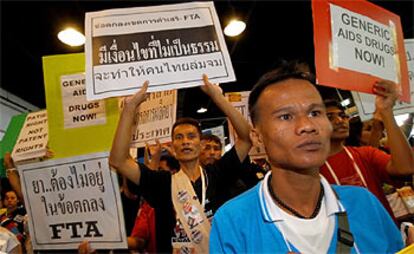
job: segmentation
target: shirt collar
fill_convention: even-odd
[[[271,172],[268,172],[262,182],[261,181],[259,192],[261,209],[265,221],[272,222],[278,221],[282,221],[283,217],[280,212],[280,208],[276,205],[271,196],[269,192],[268,185],[268,179],[270,176]],[[345,211],[344,207],[343,207],[332,188],[325,178],[321,174],[320,176],[321,182],[324,189],[325,198],[324,198],[328,216],[330,216],[336,213]]]

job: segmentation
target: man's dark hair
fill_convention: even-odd
[[[338,100],[330,98],[328,99],[326,99],[323,101],[326,108],[331,107],[335,107],[344,112],[345,112],[345,107],[343,107],[341,103]]]
[[[17,191],[14,191],[16,190],[9,188],[11,189],[7,189],[3,190],[3,192],[1,194],[2,202],[4,202],[6,198],[6,194],[9,192],[14,192],[16,196],[18,201],[20,200],[19,196],[17,195]]]
[[[306,80],[315,85],[315,80],[314,75],[309,72],[309,68],[307,64],[303,62],[295,61],[290,62],[283,62],[280,66],[273,70],[264,74],[258,81],[254,86],[250,93],[248,103],[250,116],[253,123],[257,122],[257,117],[256,106],[258,99],[263,91],[269,86],[289,79],[297,79]]]
[[[222,148],[222,143],[219,137],[215,135],[211,134],[204,134],[201,136],[201,140],[212,141],[220,145],[220,148]]]
[[[175,128],[180,125],[184,125],[186,124],[194,126],[197,130],[200,136],[200,138],[202,134],[200,125],[199,121],[193,118],[187,117],[182,117],[184,118],[179,118],[174,124],[172,128],[172,139],[174,139],[174,136],[173,136]]]
[[[363,126],[363,124],[359,116],[355,116],[357,117],[352,117],[349,121],[349,135],[347,139],[345,141],[345,145],[348,146],[361,146],[361,143],[360,143]]]

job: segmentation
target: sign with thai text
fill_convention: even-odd
[[[406,55],[407,61],[410,84],[411,103],[401,102],[397,102],[393,110],[395,115],[399,115],[401,114],[414,112],[414,39],[407,39],[403,42],[405,42]],[[362,121],[371,119],[375,110],[375,96],[370,94],[356,92],[352,92],[353,98],[358,109],[359,115]]]
[[[64,116],[64,129],[71,128],[75,128],[101,124],[106,124],[106,117],[105,104],[104,100],[87,101],[86,97],[85,76],[82,72],[78,74],[67,75],[61,76],[62,103]]]
[[[108,153],[97,153],[64,159],[52,160],[25,165],[18,168],[21,178],[21,182],[26,208],[29,218],[29,227],[33,248],[37,250],[54,249],[77,249],[79,244],[84,240],[88,240],[94,248],[127,248],[124,221],[118,183],[116,173],[109,170]]]
[[[48,137],[48,118],[46,109],[38,112],[29,113],[26,117],[26,119],[12,152],[12,156],[13,160],[17,163],[21,161],[33,159],[38,159],[45,156],[47,151]]]
[[[85,25],[86,37],[85,51],[86,55],[86,73],[87,99],[91,100],[115,96],[121,96],[135,93],[146,80],[150,81],[148,92],[159,91],[198,86],[202,84],[202,74],[207,74],[211,81],[221,83],[235,81],[235,77],[216,11],[213,2],[195,2],[170,5],[117,9],[86,13]]]
[[[317,82],[320,84],[348,90],[358,91],[372,94],[375,82],[381,79],[390,80],[397,83],[401,100],[409,102],[410,98],[409,85],[402,29],[401,28],[400,17],[367,1],[361,0],[350,1],[332,0],[312,0],[314,28],[315,56]]]
[[[162,91],[150,93],[147,99],[141,104],[137,113],[137,127],[132,135],[131,147],[145,147],[145,143],[153,143],[156,138],[162,143],[171,142],[172,127],[176,120],[177,96],[177,90],[171,90],[169,91]],[[122,99],[120,102],[120,106],[122,109]]]

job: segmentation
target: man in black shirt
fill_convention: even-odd
[[[143,196],[155,210],[156,216],[156,230],[157,252],[171,252],[173,247],[180,252],[185,251],[208,252],[208,237],[210,226],[209,221],[220,204],[222,199],[218,196],[225,191],[221,189],[227,187],[226,182],[230,183],[237,179],[241,163],[247,156],[251,146],[249,135],[250,125],[238,111],[225,99],[219,86],[210,83],[206,75],[203,75],[204,84],[201,88],[227,116],[234,126],[239,138],[234,147],[217,162],[202,169],[199,160],[201,146],[200,142],[201,132],[198,122],[190,117],[179,120],[174,124],[172,132],[172,147],[176,157],[180,164],[180,171],[173,176],[167,171],[152,171],[142,164],[138,164],[129,156],[129,147],[131,136],[124,133],[132,133],[136,114],[136,108],[146,99],[148,83],[144,83],[143,88],[132,97],[126,100],[114,139],[109,160],[111,166],[139,186]]]
[[[218,194],[222,200],[222,201],[219,205],[249,189],[256,185],[262,178],[257,175],[264,175],[265,172],[259,166],[255,164],[250,162],[250,158],[247,157],[242,163],[241,168],[238,172],[238,178],[231,186],[227,186],[232,183],[224,182],[227,188],[220,188],[226,192]],[[208,165],[214,164],[215,163],[222,158],[222,143],[219,137],[215,135],[211,134],[203,134],[201,138],[201,150],[199,158],[202,167],[204,168]]]

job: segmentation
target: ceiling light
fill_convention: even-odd
[[[203,113],[207,112],[207,109],[203,107],[202,107],[196,111],[198,112],[196,113]]]
[[[233,20],[225,27],[224,32],[224,34],[230,37],[232,37],[236,36],[240,34],[245,30],[246,26],[246,24],[242,21],[237,20]]]
[[[83,34],[79,32],[72,28],[68,28],[58,33],[58,36],[59,40],[68,45],[73,46],[80,46],[84,44],[85,42],[85,38]]]

